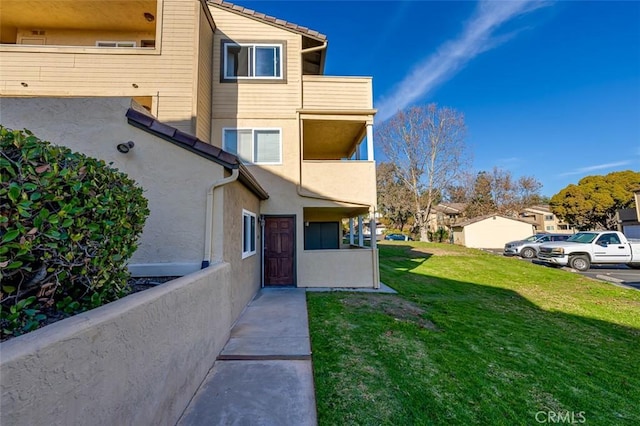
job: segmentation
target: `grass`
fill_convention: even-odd
[[[355,293],[308,293],[308,300],[319,425],[537,424],[536,412],[539,420],[548,419],[550,412],[595,425],[640,424],[640,292],[617,287],[568,272],[455,246],[414,242],[380,244],[381,280],[398,291],[398,295]]]

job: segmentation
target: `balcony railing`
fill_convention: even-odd
[[[376,192],[375,163],[371,161],[314,160],[305,160],[302,164],[302,187],[307,192],[341,201],[370,205],[376,205]]]
[[[301,281],[298,285],[302,287],[324,287],[328,285],[335,287],[354,287],[373,288],[377,287],[377,250],[367,249],[359,250],[318,250],[304,251],[299,259]]]
[[[372,91],[372,79],[369,77],[340,77],[307,75],[303,75],[303,108],[310,110],[369,110],[373,108]]]

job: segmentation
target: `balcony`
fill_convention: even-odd
[[[316,111],[369,111],[373,109],[372,90],[372,77],[342,77],[307,75],[303,75],[303,110]]]
[[[120,53],[134,48],[151,49],[155,47],[158,20],[159,4],[163,0],[85,0],[63,1],[21,0],[5,0],[0,3],[0,41],[3,51],[22,51],[63,52],[73,48],[77,51],[97,50],[104,49],[100,53],[106,53],[111,50]]]
[[[302,188],[307,192],[324,197],[347,202],[369,205],[376,205],[376,186],[375,165],[373,161],[310,160],[304,160],[302,164]]]

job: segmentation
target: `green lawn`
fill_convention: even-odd
[[[475,424],[534,425],[553,416],[593,425],[640,424],[640,292],[584,278],[577,274],[455,246],[414,242],[380,244],[381,280],[398,291],[398,295],[355,293],[308,293],[308,300],[319,425],[370,425]]]

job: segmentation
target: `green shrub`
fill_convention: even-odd
[[[440,227],[435,231],[430,231],[428,232],[429,238],[431,242],[436,242],[441,243],[450,241],[449,240],[449,232],[445,229],[441,227]]]
[[[0,126],[0,314],[2,339],[38,328],[57,307],[64,316],[96,307],[126,295],[129,275],[125,264],[137,248],[137,240],[149,213],[142,189],[124,174],[97,160],[39,139],[28,131],[13,131]]]

